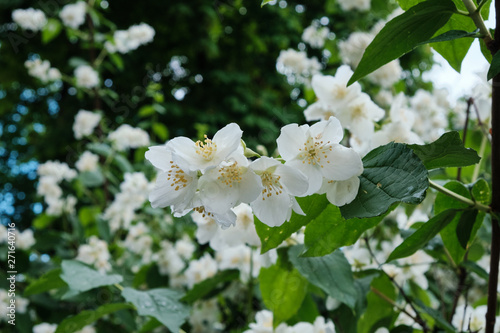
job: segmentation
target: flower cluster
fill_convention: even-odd
[[[91,236],[89,239],[87,244],[80,245],[76,259],[85,263],[93,266],[99,271],[103,273],[111,270],[110,259],[111,257],[108,248],[107,242],[101,240],[95,236]]]
[[[45,83],[56,81],[61,79],[61,74],[59,70],[55,68],[52,68],[50,62],[47,60],[36,59],[32,60],[28,60],[25,62],[25,66],[28,70],[28,74],[36,78]]]
[[[273,313],[267,310],[258,311],[255,317],[255,323],[250,323],[249,326],[251,328],[243,333],[259,333],[264,332],[287,333],[335,333],[335,328],[332,321],[320,316],[315,319],[314,323],[300,322],[292,326],[287,325],[286,323],[282,323],[273,329]]]
[[[99,123],[101,119],[101,114],[85,110],[79,110],[75,117],[75,120],[72,128],[76,139],[82,139],[83,137],[90,136],[93,132],[95,128]]]
[[[37,172],[40,178],[37,187],[37,194],[43,196],[48,207],[46,211],[48,215],[59,216],[64,213],[70,213],[74,211],[74,207],[76,203],[76,198],[70,195],[65,197],[63,196],[63,192],[59,184],[63,181],[70,181],[77,176],[77,172],[69,167],[66,163],[55,161],[49,161],[39,166]]]
[[[106,49],[111,53],[119,52],[124,54],[136,49],[140,46],[150,43],[153,39],[155,34],[155,30],[149,25],[145,23],[140,24],[131,26],[126,30],[119,30],[115,31],[113,38],[113,42],[107,42],[105,45]]]
[[[305,82],[321,70],[322,66],[320,62],[315,58],[308,58],[306,53],[302,51],[297,51],[293,49],[286,50],[282,50],[279,55],[276,65],[278,72],[287,76],[288,80],[290,84],[297,83],[301,83]]]
[[[340,6],[342,10],[346,11],[355,10],[364,11],[368,11],[371,7],[371,0],[341,0],[337,2]]]
[[[38,9],[30,8],[25,9],[17,9],[12,12],[12,20],[22,28],[27,30],[38,31],[42,29],[47,23],[47,19],[43,11]]]
[[[320,48],[324,47],[325,41],[328,36],[330,32],[327,27],[322,27],[315,21],[303,31],[302,40],[307,43],[314,48]]]
[[[59,15],[65,26],[76,29],[85,22],[86,9],[86,5],[85,1],[77,1],[76,3],[72,4],[65,5],[60,12]]]
[[[212,139],[205,137],[204,141],[194,142],[186,137],[178,137],[171,140],[164,145],[150,147],[145,156],[159,171],[154,191],[149,195],[153,207],[170,207],[175,216],[182,216],[193,209],[214,218],[224,229],[234,224],[237,218],[233,208],[242,203],[250,204],[256,216],[264,223],[270,226],[278,226],[289,220],[293,211],[304,214],[294,197],[327,192],[327,197],[335,204],[344,204],[353,200],[359,188],[359,176],[363,169],[360,157],[355,151],[339,144],[343,137],[343,130],[338,120],[332,117],[326,121],[319,122],[313,126],[292,124],[285,126],[277,140],[278,148],[285,163],[265,156],[251,162],[245,156],[245,150],[241,144],[242,131],[237,124],[230,124],[218,131]]]
[[[130,148],[137,148],[149,145],[150,142],[148,133],[143,130],[139,128],[135,128],[127,124],[123,124],[114,131],[109,134],[108,139],[113,143],[113,147],[118,151],[122,151],[126,150]]]
[[[77,87],[86,88],[93,88],[98,86],[100,81],[98,73],[90,66],[86,65],[80,65],[75,69],[74,73]]]

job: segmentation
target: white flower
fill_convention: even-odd
[[[308,58],[306,53],[302,51],[296,51],[291,49],[281,51],[277,60],[276,67],[279,73],[286,75],[290,84],[297,83],[302,83],[321,70],[322,66],[316,58]]]
[[[371,7],[371,0],[339,0],[338,2],[343,11],[347,11],[355,9],[361,11],[368,11]]]
[[[248,167],[249,163],[246,157],[241,154],[234,154],[226,161],[221,162],[218,167],[210,169],[199,179],[200,200],[208,212],[218,214],[226,214],[231,208],[236,206],[243,202],[248,203],[254,201],[262,190],[262,186],[260,183],[260,178]],[[224,228],[229,225],[221,224]]]
[[[34,326],[33,327],[33,333],[53,333],[55,332],[57,328],[57,324],[42,323]]]
[[[80,330],[73,332],[76,333],[96,333],[96,330],[94,326],[88,325],[86,326],[85,326]]]
[[[370,99],[369,95],[363,93],[349,102],[338,114],[337,116],[343,126],[351,131],[352,134],[362,139],[370,139],[374,132],[374,122],[379,121],[385,114],[384,110],[379,107]]]
[[[153,260],[157,263],[160,275],[167,275],[171,278],[178,276],[181,271],[186,267],[184,262],[170,242],[163,240],[160,244],[161,250],[154,255]]]
[[[198,186],[198,176],[196,171],[185,170],[180,168],[172,159],[172,152],[165,146],[152,146],[144,155],[155,167],[161,171],[157,177],[154,189],[149,195],[149,199],[153,208],[171,206],[173,212],[182,212],[193,208],[193,202]]]
[[[119,151],[123,151],[129,148],[137,148],[141,147],[146,146],[150,143],[148,133],[143,130],[139,128],[135,128],[127,124],[123,124],[114,131],[108,135],[108,139],[113,142],[113,146]]]
[[[39,165],[37,170],[37,174],[41,177],[50,177],[54,179],[58,183],[64,180],[69,181],[73,179],[77,176],[77,172],[73,169],[69,168],[69,166],[65,163],[57,161],[48,161]]]
[[[42,61],[41,59],[35,59],[33,60],[28,60],[25,62],[25,66],[28,70],[28,74],[40,80],[44,83],[55,81],[61,79],[61,74],[58,69],[50,67],[50,62],[47,60]]]
[[[19,249],[26,250],[30,248],[34,245],[36,241],[34,237],[33,230],[29,229],[26,229],[22,232],[17,232],[16,239],[16,245]]]
[[[318,24],[313,24],[303,30],[302,39],[303,41],[311,45],[311,47],[316,48],[322,48],[329,33],[329,29],[326,27],[318,27]]]
[[[338,42],[339,52],[343,63],[348,64],[354,67],[357,67],[366,49],[373,39],[374,35],[370,33],[364,32],[354,32],[349,35],[347,40]]]
[[[182,238],[184,239],[177,240],[174,246],[177,252],[183,259],[188,260],[191,258],[196,248],[193,242],[188,238]]]
[[[78,1],[77,3],[65,5],[59,14],[60,17],[64,24],[65,25],[74,29],[76,29],[85,22],[86,7],[86,3],[83,1]]]
[[[319,191],[320,194],[325,193],[330,203],[337,206],[342,206],[351,202],[355,199],[359,189],[360,180],[357,174],[347,180],[341,181],[337,181],[324,179],[322,186]]]
[[[99,239],[95,236],[91,236],[89,239],[89,244],[85,244],[81,245],[78,249],[78,254],[75,259],[83,262],[89,265],[92,265],[102,273],[111,270],[111,266],[109,262],[111,257],[108,251],[107,243],[104,241]]]
[[[32,8],[25,9],[17,9],[12,12],[12,17],[13,21],[24,29],[30,30],[37,31],[41,30],[47,23],[47,19],[45,15],[41,10]]]
[[[199,171],[204,172],[208,169],[218,166],[221,162],[225,160],[240,147],[242,132],[237,124],[232,123],[227,125],[216,133],[212,139],[205,138],[203,142],[200,141],[194,142],[190,139],[185,137],[177,137],[169,141],[168,145],[174,153],[174,161],[181,166],[193,171]]]
[[[259,253],[245,245],[241,244],[236,246],[227,248],[217,252],[216,257],[218,264],[219,270],[232,269],[238,269],[240,272],[240,278],[243,283],[248,282],[251,273],[252,277],[258,277],[260,269]],[[252,266],[252,272],[249,271]]]
[[[294,197],[303,195],[308,190],[308,180],[301,172],[286,165],[281,164],[279,161],[268,157],[262,157],[251,163],[250,167],[261,179],[263,188],[259,196],[251,204],[254,213],[260,221],[272,227],[281,225],[291,217],[292,209],[300,214],[304,214]]]
[[[100,80],[99,79],[98,73],[90,66],[86,65],[80,65],[75,69],[74,73],[76,80],[76,84],[78,87],[89,88],[93,88],[99,85]]]
[[[217,264],[215,260],[207,253],[205,253],[204,256],[197,260],[192,260],[189,265],[185,272],[186,281],[188,288],[192,288],[196,284],[202,281],[214,276],[217,272]]]
[[[113,53],[117,51],[124,54],[136,49],[141,45],[147,44],[153,40],[155,34],[155,30],[152,27],[145,23],[142,23],[138,25],[134,25],[125,30],[119,30],[115,31],[113,38],[113,43],[107,43],[105,46],[109,52]]]
[[[401,77],[403,70],[399,62],[399,58],[384,65],[368,75],[367,78],[374,83],[384,88],[389,88],[397,82],[398,82]]]
[[[97,170],[98,166],[98,164],[99,156],[92,153],[88,151],[85,151],[80,157],[76,163],[75,164],[76,168],[81,172],[87,171],[89,172]]]
[[[321,121],[311,126],[305,125],[289,124],[281,129],[281,133],[277,140],[278,149],[282,157],[286,162],[285,164],[301,171],[308,177],[309,183],[309,187],[305,195],[309,195],[318,191],[322,184],[324,178],[331,180],[346,180],[354,176],[362,173],[363,167],[360,156],[353,149],[345,147],[339,144],[343,136],[343,130],[339,122],[336,118],[332,117],[327,121]]]
[[[75,117],[75,121],[73,125],[73,131],[76,139],[82,139],[83,137],[91,135],[95,128],[99,123],[101,119],[101,114],[93,112],[84,110],[80,110]]]
[[[221,313],[218,305],[217,298],[212,299],[207,301],[202,300],[196,301],[193,305],[191,313],[189,317],[189,322],[191,326],[192,333],[213,333],[222,331],[223,325],[219,322],[221,319]]]

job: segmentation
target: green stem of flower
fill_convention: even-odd
[[[125,290],[124,289],[124,287],[118,283],[116,283],[113,285],[121,291]]]
[[[452,191],[451,191],[440,185],[439,185],[431,180],[429,180],[430,187],[431,187],[446,195],[451,197],[476,209],[489,213],[492,209],[490,207],[474,201],[470,199],[460,195]]]
[[[98,68],[101,64],[107,55],[108,53],[106,49],[104,47],[103,49],[99,54],[95,61],[94,62],[94,68]]]
[[[469,15],[474,22],[476,26],[485,37],[484,38],[484,42],[488,45],[493,39],[490,33],[488,28],[487,28],[483,19],[480,12],[481,7],[476,7],[476,6],[473,1],[474,0],[462,0],[469,13]]]

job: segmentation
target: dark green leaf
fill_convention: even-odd
[[[441,42],[450,41],[462,38],[468,38],[466,37],[473,38],[478,37],[478,35],[477,31],[469,32],[462,30],[450,30],[435,37],[434,37],[427,41],[422,43],[423,44],[434,43]]]
[[[414,204],[420,203],[424,199],[426,190],[428,187],[428,174],[426,169],[419,158],[406,145],[397,143],[391,143],[374,149],[363,158],[364,171],[360,177],[361,183],[359,191],[354,201],[340,208],[342,215],[346,219],[372,217],[383,215],[394,203],[402,202]]]
[[[182,296],[182,294],[176,291],[164,288],[160,289],[153,289],[146,291],[140,291],[130,288],[124,288],[122,295],[126,300],[134,305],[140,315],[145,315],[154,317],[173,332],[179,332],[180,327],[189,315],[189,307],[178,301]]]
[[[214,290],[228,282],[236,280],[239,278],[239,270],[225,270],[219,272],[214,276],[197,284],[190,290],[187,293],[182,299],[182,301],[188,303],[192,303],[199,299],[203,298]]]
[[[435,0],[420,3],[409,9],[401,15],[388,22],[367,48],[357,68],[348,83],[349,85],[365,76],[393,60],[398,58],[412,50],[421,43],[429,39],[443,26],[447,23],[456,8],[453,2],[449,0]]]
[[[50,225],[56,218],[55,216],[48,215],[44,213],[43,213],[39,215],[33,220],[33,227],[37,229],[44,229]]]
[[[472,165],[479,162],[480,158],[474,150],[469,148],[465,148],[458,132],[452,131],[444,134],[437,140],[429,144],[423,145],[408,145],[422,161],[427,169],[433,169],[447,167],[462,167]]]
[[[350,265],[341,251],[336,251],[328,255],[321,257],[311,257],[305,258],[299,256],[304,247],[300,245],[289,248],[289,259],[302,275],[311,283],[321,288],[326,293],[332,297],[354,309],[357,298],[357,292],[354,286],[354,281]]]
[[[49,18],[46,23],[42,30],[42,41],[43,45],[48,43],[59,35],[62,29],[62,25],[58,19],[50,18]]]
[[[60,276],[62,280],[68,284],[70,291],[74,291],[80,293],[95,288],[122,282],[122,276],[116,274],[110,275],[102,274],[81,262],[74,260],[62,260],[62,273]]]
[[[470,206],[440,192],[438,192],[435,200],[434,211],[435,214],[438,214],[445,210],[452,209],[463,210]],[[466,187],[461,183],[457,181],[450,181],[444,185],[445,188],[460,195],[470,199],[470,194]]]
[[[491,64],[493,56],[492,57],[491,51],[487,48],[486,44],[483,39],[479,39],[480,47],[480,49],[483,55],[487,61]],[[492,35],[494,35],[493,33]]]
[[[144,105],[139,109],[138,114],[139,117],[147,117],[152,115],[155,113],[155,109],[154,109],[153,105]]]
[[[262,7],[268,3],[274,0],[263,0],[261,4],[261,8]]]
[[[382,220],[385,215],[371,218],[361,219],[356,218],[345,220],[342,216],[338,207],[329,205],[320,215],[306,226],[305,233],[305,242],[306,250],[301,256],[320,256],[328,254],[341,247],[354,244],[365,231],[377,225]]]
[[[287,270],[278,265],[274,265],[267,268],[262,268],[259,275],[260,287],[263,301],[267,308],[273,312],[273,316],[274,326],[276,326],[281,322],[291,318],[299,309],[305,297],[307,289],[308,281],[299,273],[297,269]]]
[[[468,270],[476,274],[480,277],[486,281],[488,281],[489,277],[489,274],[480,266],[476,263],[472,261],[466,261],[468,260],[464,261],[463,261],[461,265],[465,267]]]
[[[120,154],[118,154],[113,157],[113,163],[114,163],[119,167],[121,171],[125,173],[128,172],[130,173],[134,171],[134,170],[131,164],[128,160],[127,158]]]
[[[498,51],[495,55],[493,55],[489,70],[488,71],[487,76],[487,80],[489,80],[493,78],[499,74],[500,72],[500,55]]]
[[[457,213],[453,208],[449,210],[446,210],[435,216],[425,223],[411,235],[407,238],[392,252],[387,260],[387,262],[412,255],[418,250],[422,248],[433,238],[447,225],[451,222]]]
[[[466,250],[471,236],[472,231],[478,214],[477,210],[470,209],[464,211],[461,215],[457,225],[456,233],[459,243],[464,250]]]
[[[89,150],[102,156],[107,157],[111,154],[113,153],[113,151],[109,145],[102,143],[89,143],[88,146]]]
[[[127,309],[133,309],[132,305],[123,303],[113,303],[101,306],[95,310],[87,310],[83,311],[76,315],[65,319],[59,324],[55,333],[65,333],[79,331],[84,327],[93,323],[102,317],[111,313],[122,310]]]
[[[110,53],[109,56],[111,60],[118,70],[122,71],[124,69],[124,65],[122,57],[119,54],[115,53]]]
[[[94,170],[96,171],[86,171],[79,173],[78,177],[84,186],[88,187],[96,187],[102,185],[104,182],[104,177],[100,171],[98,170]]]
[[[362,315],[358,321],[357,330],[358,333],[367,333],[376,331],[377,323],[388,319],[390,320],[394,314],[393,306],[385,299],[384,299],[379,295],[381,294],[394,301],[396,300],[396,291],[394,286],[387,276],[381,275],[373,280],[370,287],[371,291],[366,295],[367,303],[366,311]]]
[[[299,204],[306,215],[297,214],[293,211],[290,221],[278,227],[270,227],[259,221],[255,216],[255,224],[257,233],[262,243],[261,253],[264,253],[278,246],[295,232],[307,224],[321,214],[322,211],[329,205],[330,205],[325,195],[314,195],[302,198],[296,198]]]
[[[45,292],[53,289],[57,289],[66,286],[66,284],[60,277],[61,269],[57,268],[45,273],[38,279],[32,282],[28,285],[24,291],[24,296],[29,296]]]

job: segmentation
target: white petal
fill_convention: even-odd
[[[279,165],[276,169],[275,174],[281,177],[280,181],[281,185],[285,188],[286,192],[294,196],[300,196],[304,194],[307,190],[309,186],[308,180],[306,176],[302,172],[287,165]]]
[[[154,189],[149,193],[149,200],[153,208],[161,208],[173,205],[179,205],[179,209],[183,210],[187,209],[193,198],[196,188],[196,181],[186,178],[189,180],[186,187],[179,187],[176,191],[177,185],[172,186],[173,183],[166,171],[158,174]]]
[[[331,117],[326,121],[322,121],[315,124],[311,126],[310,130],[310,134],[316,141],[320,141],[334,143],[338,143],[342,140],[344,133],[343,129],[339,120],[335,117]]]
[[[282,165],[278,160],[265,156],[262,156],[254,161],[250,164],[250,168],[255,171],[262,172],[263,172],[270,168],[277,166]]]
[[[263,197],[261,196],[251,203],[252,208],[254,213],[260,221],[271,227],[279,226],[282,225],[290,214],[291,209],[291,205],[290,196],[284,192],[278,195],[274,194],[268,197]]]
[[[277,144],[278,150],[282,158],[286,161],[290,160],[296,157],[300,152],[299,148],[302,148],[307,139],[306,135],[305,133],[308,127],[301,126],[300,128],[297,124],[290,124],[281,128],[281,132],[279,137],[277,139]]]
[[[320,166],[318,164],[314,165],[313,164],[303,163],[303,161],[295,159],[285,164],[300,171],[307,177],[309,185],[308,190],[301,196],[306,196],[315,193],[320,189],[322,182],[323,177]]]
[[[230,123],[223,128],[218,131],[214,136],[212,141],[217,144],[217,155],[221,160],[225,159],[239,147],[241,142],[242,135],[242,131],[238,125],[234,123]]]
[[[177,137],[167,142],[167,148],[172,151],[172,157],[175,163],[182,167],[180,168],[187,169],[194,171],[204,168],[205,164],[198,154],[196,154],[195,143],[190,139],[186,137]]]
[[[320,101],[314,103],[309,106],[304,110],[304,114],[306,121],[311,122],[309,121],[322,120],[326,120],[330,118],[330,116],[335,116],[335,111],[333,106],[330,106]]]
[[[354,176],[360,175],[363,171],[363,167],[361,159],[358,153],[351,148],[347,148],[338,144],[334,144],[331,151],[329,149],[324,153],[328,156],[323,161],[321,171],[324,177],[331,180],[346,180]]]
[[[241,202],[248,203],[252,202],[258,197],[261,192],[263,188],[261,178],[254,173],[251,169],[247,169],[247,170],[242,176],[241,182],[238,186],[240,190],[239,193],[239,200],[238,205]]]
[[[171,164],[172,158],[171,152],[167,149],[165,145],[161,145],[157,146],[153,146],[148,149],[145,154],[145,158],[151,162],[155,167],[165,172],[169,169]]]
[[[343,181],[330,181],[326,187],[327,199],[334,205],[338,206],[342,206],[351,202],[354,200],[359,190],[360,180],[358,176],[354,176],[347,180]]]
[[[305,214],[295,198],[293,196],[291,199],[292,204],[292,208],[294,212],[300,215],[306,216],[305,215],[307,214]]]
[[[372,120],[365,118],[358,118],[352,120],[350,127],[351,132],[356,136],[361,139],[365,140],[369,140],[373,137],[374,131],[374,123]]]

